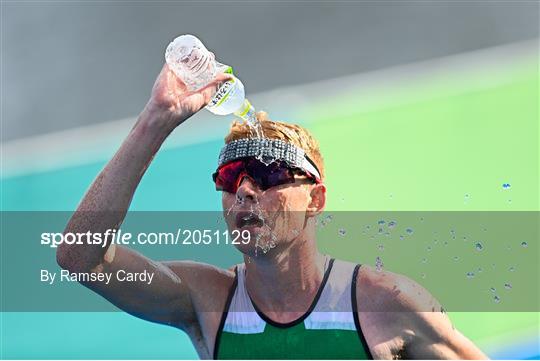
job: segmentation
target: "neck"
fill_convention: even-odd
[[[286,247],[282,249],[278,246],[265,255],[246,259],[246,286],[249,294],[253,301],[262,312],[270,318],[279,322],[288,322],[297,318],[306,312],[313,301],[323,280],[326,257],[318,252],[316,247],[313,228],[312,232],[303,232]]]

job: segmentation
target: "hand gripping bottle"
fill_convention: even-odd
[[[181,35],[172,41],[168,46],[165,53],[165,58],[167,63],[176,76],[183,80],[189,91],[194,91],[204,87],[212,81],[218,72],[228,73],[232,74],[232,67],[217,62],[213,53],[207,50],[200,40],[192,35]],[[219,88],[214,96],[205,108],[211,112],[218,115],[227,115],[232,113],[249,121],[256,119],[254,109],[245,97],[245,92],[243,84],[238,78],[234,78],[226,82]]]

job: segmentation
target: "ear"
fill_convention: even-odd
[[[314,185],[311,189],[310,196],[310,202],[307,207],[306,212],[306,216],[310,217],[314,217],[322,213],[325,207],[326,201],[326,187],[323,183]]]

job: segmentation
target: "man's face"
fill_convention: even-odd
[[[243,178],[236,193],[222,191],[222,200],[224,216],[231,234],[235,230],[249,232],[250,244],[234,244],[243,253],[253,257],[263,255],[274,247],[285,247],[296,239],[305,228],[307,219],[312,216],[307,211],[312,199],[311,192],[316,185],[304,175],[295,175],[295,183],[279,185],[263,191],[248,175]]]

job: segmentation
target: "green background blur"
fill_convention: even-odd
[[[424,216],[427,223],[432,211],[539,211],[538,56],[502,65],[495,72],[478,66],[452,75],[437,75],[368,94],[354,86],[342,91],[335,89],[322,99],[305,106],[279,111],[280,120],[303,123],[319,141],[326,165],[329,213],[340,211],[415,211]],[[144,322],[123,313],[2,313],[2,358],[98,358],[148,359],[197,358],[187,337],[180,331]],[[335,233],[335,242],[321,242],[321,248],[336,257],[374,265],[376,255],[382,256],[386,269],[404,273],[434,292],[445,287],[437,278],[442,260],[458,255],[462,260],[456,267],[443,270],[467,285],[459,297],[480,289],[493,305],[487,285],[495,285],[503,302],[511,298],[516,287],[527,287],[524,277],[537,285],[530,290],[538,292],[538,239],[529,239],[527,249],[520,246],[522,239],[510,237],[505,244],[495,244],[496,234],[485,234],[483,241],[494,260],[483,258],[484,273],[469,282],[465,276],[467,262],[478,255],[470,243],[464,243],[447,253],[442,246],[444,235],[428,254],[395,252],[398,234],[404,234],[404,225],[400,221],[393,237],[384,240],[384,252],[377,248],[381,242],[370,243],[359,234],[338,235],[339,224],[333,223],[320,231]],[[169,147],[158,154],[136,193],[130,210],[220,210],[220,194],[215,192],[209,176],[215,167],[216,156],[222,144],[222,139],[208,139],[197,144]],[[99,160],[40,172],[31,172],[2,178],[2,210],[73,210],[104,162]],[[496,358],[538,358],[539,312],[451,312],[450,317],[458,329],[480,345],[485,352]],[[508,264],[501,263],[506,257],[516,264],[516,273],[508,274]],[[415,245],[421,244],[425,252],[428,239],[417,239]],[[505,291],[503,284],[512,281],[515,289]],[[412,227],[416,237],[422,226],[418,223]],[[502,183],[511,183],[511,189],[503,189]],[[449,237],[449,229],[440,229],[441,233]],[[421,265],[422,257],[427,257],[426,265]],[[488,272],[489,267],[498,267],[496,271]],[[10,270],[1,269],[3,277]],[[266,109],[272,118],[273,109]]]

